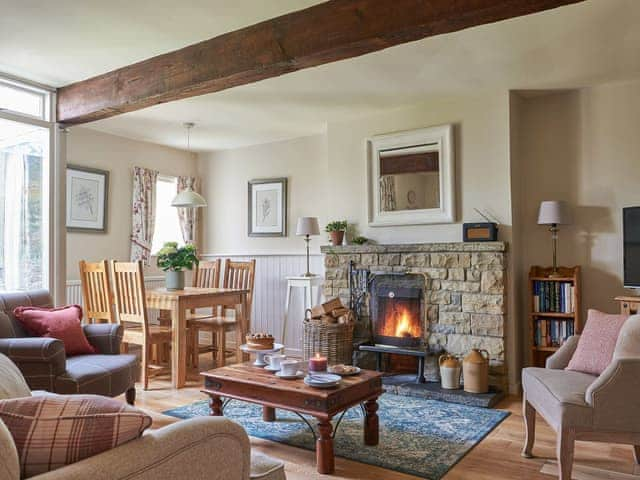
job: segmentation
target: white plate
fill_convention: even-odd
[[[264,367],[264,369],[270,372],[279,372],[280,370],[280,368],[278,367],[272,367],[268,365]]]
[[[275,373],[275,377],[276,376],[283,379],[296,379],[303,378],[304,374],[304,372],[300,370],[295,374],[293,375],[286,375],[281,371]]]
[[[361,371],[362,370],[358,367],[355,367],[355,370],[349,373],[341,373],[333,372],[331,367],[329,367],[329,372],[336,375],[345,376],[351,376],[359,374]]]
[[[308,377],[304,377],[304,383],[309,386],[316,388],[332,388],[338,386],[340,382],[326,383],[313,383],[309,381]]]
[[[327,373],[315,373],[311,375],[307,375],[306,379],[308,379],[312,383],[322,384],[331,383],[338,383],[342,378],[338,375]]]

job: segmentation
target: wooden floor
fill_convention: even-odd
[[[520,410],[520,399],[511,396],[499,404],[498,409],[510,411],[511,415],[466,456],[445,476],[443,480],[501,480],[506,479],[549,480],[555,477],[539,472],[547,460],[555,460],[555,434],[542,420],[538,418],[537,438],[533,460],[520,457],[523,435],[522,418]],[[336,457],[336,471],[333,477],[316,473],[314,452],[256,438],[251,438],[252,447],[274,457],[282,459],[286,464],[287,479],[292,480],[325,479],[407,480],[419,478]],[[168,378],[158,377],[152,379],[149,391],[145,392],[138,388],[136,406],[158,412],[207,398],[198,391],[202,383],[196,371],[189,373],[187,389],[171,390]],[[610,444],[578,442],[576,448],[576,464],[622,473],[640,475],[640,467],[633,464],[631,447]],[[158,428],[171,421],[165,417],[154,419],[154,428]],[[204,355],[201,362],[201,370],[209,369],[210,363]]]

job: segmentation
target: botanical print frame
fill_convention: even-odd
[[[369,227],[390,226],[453,223],[455,219],[455,155],[452,123],[427,128],[375,136],[366,140],[367,154],[368,213]],[[388,185],[381,169],[381,164],[386,156],[394,155],[408,157],[412,155],[428,155],[435,154],[438,173],[436,195],[436,203],[433,208],[387,208],[388,187],[393,188],[393,184]]]
[[[107,229],[109,171],[73,165],[67,165],[66,174],[66,223],[67,231],[106,233]]]
[[[248,181],[248,236],[253,237],[286,237],[287,233],[287,178],[273,178],[269,179],[256,179]]]

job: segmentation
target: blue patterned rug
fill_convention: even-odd
[[[334,442],[334,449],[337,456],[433,480],[439,480],[478,443],[508,416],[508,412],[390,394],[385,394],[379,398],[380,441],[377,447],[364,446],[363,441],[363,414],[358,406],[347,412],[339,426]],[[277,410],[277,421],[272,423],[262,422],[262,406],[233,400],[224,409],[225,416],[241,424],[250,435],[310,450],[315,450],[314,439],[306,424],[295,414],[282,410]],[[169,410],[163,413],[182,419],[209,415],[208,402],[202,401]]]

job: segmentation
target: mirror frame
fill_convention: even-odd
[[[374,136],[366,140],[367,152],[368,215],[369,227],[452,223],[455,221],[455,190],[454,176],[455,164],[453,140],[453,124],[444,125],[401,132]],[[423,145],[437,145],[439,149],[440,191],[440,208],[413,210],[403,210],[388,212],[380,211],[380,152],[387,150],[420,146]]]

